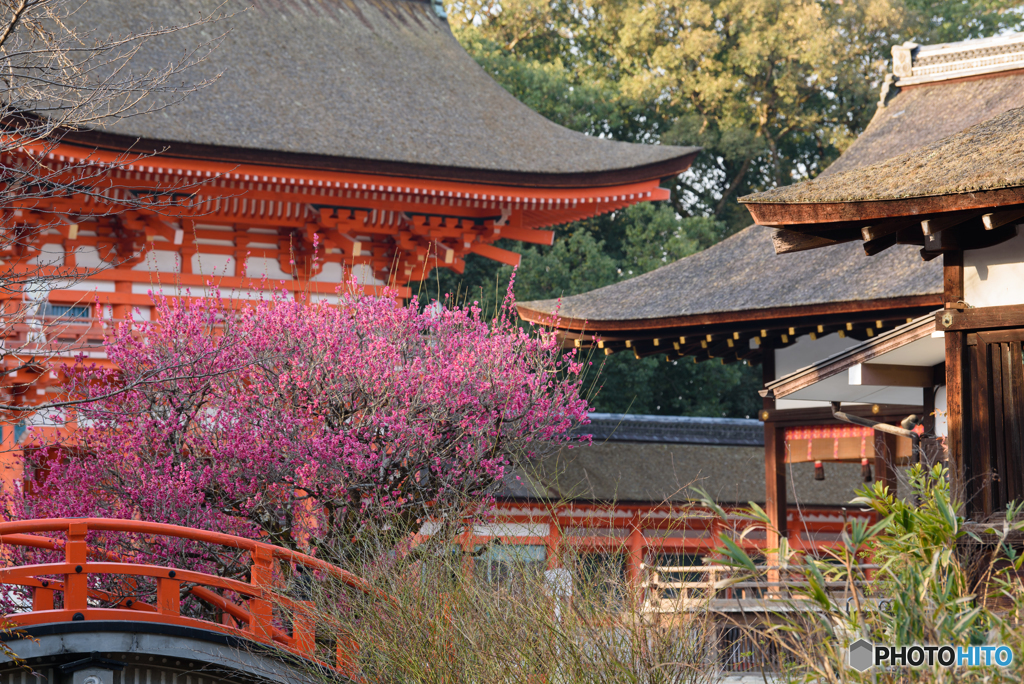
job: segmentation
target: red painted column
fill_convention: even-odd
[[[636,586],[640,581],[642,574],[641,566],[643,563],[644,539],[641,524],[640,513],[636,511],[630,523],[630,531],[627,542],[627,551],[628,555],[627,564],[627,572],[630,582]]]
[[[65,576],[64,606],[65,610],[83,610],[87,608],[88,588],[88,575],[83,570],[87,560],[86,535],[88,528],[86,523],[73,522],[69,524],[67,541],[65,545],[65,560],[67,564],[74,565],[75,570]]]
[[[546,540],[547,554],[547,569],[555,569],[561,567],[561,561],[560,557],[562,540],[562,531],[559,522],[557,512],[551,508],[549,516],[549,532]]]

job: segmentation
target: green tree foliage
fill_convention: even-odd
[[[893,45],[909,40],[925,44],[981,37],[1020,24],[1021,14],[1009,0],[555,0],[455,0],[448,3],[449,21],[459,41],[496,80],[523,102],[556,123],[588,134],[635,142],[698,145],[705,148],[690,171],[668,183],[673,197],[668,204],[648,204],[559,228],[552,248],[501,244],[523,254],[516,290],[519,301],[554,298],[581,293],[644,273],[705,248],[749,224],[750,216],[735,200],[744,194],[813,177],[835,159],[871,120]],[[594,402],[598,410],[643,413],[746,416],[759,410],[760,370],[737,364],[725,366],[650,358],[638,361],[623,353],[593,359],[602,370],[594,385],[602,387]],[[463,275],[441,270],[423,285],[423,296],[452,292],[492,307],[504,290],[512,270],[470,254]]]
[[[690,172],[673,184],[673,204],[680,215],[714,216],[735,231],[749,224],[749,216],[734,200],[740,195],[814,176],[836,158],[864,127],[875,111],[879,86],[887,68],[891,46],[908,40],[928,44],[985,36],[1020,25],[1021,15],[1014,0],[610,0],[456,0],[449,5],[449,19],[458,38],[497,80],[523,101],[552,120],[577,130],[623,140],[701,145],[706,150]]]

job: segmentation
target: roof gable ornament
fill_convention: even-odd
[[[899,45],[892,46],[891,51],[893,62],[893,74],[897,77],[910,77],[913,75],[914,57],[920,46],[917,44],[909,41]]]

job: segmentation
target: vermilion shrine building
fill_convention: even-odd
[[[225,32],[207,60],[193,67],[193,80],[215,79],[212,84],[164,110],[115,121],[101,130],[69,131],[59,142],[24,146],[18,154],[56,174],[84,163],[94,178],[81,194],[27,200],[5,209],[6,226],[31,238],[6,257],[8,268],[27,268],[35,259],[59,269],[103,269],[75,287],[47,292],[40,317],[60,315],[62,341],[101,337],[104,321],[92,318],[94,300],[104,307],[104,318],[149,317],[150,290],[202,292],[213,281],[229,296],[241,296],[264,276],[290,290],[327,298],[354,272],[369,291],[386,282],[408,297],[411,282],[425,279],[437,266],[461,270],[467,253],[517,264],[519,256],[492,244],[501,238],[549,244],[553,236],[545,227],[668,196],[658,182],[687,168],[697,149],[627,144],[589,137],[554,125],[519,102],[494,81],[460,48],[436,5],[411,0],[345,3],[153,3],[129,5],[100,0],[86,4],[73,18],[94,33],[115,35],[152,24],[183,25],[217,8],[228,17],[203,27],[170,33],[146,43],[132,62],[136,70],[159,65],[206,40],[203,32]],[[49,373],[13,377],[15,399],[34,402],[44,397]],[[310,262],[315,239],[321,244],[319,264]]]
[[[95,187],[104,197],[58,197],[9,208],[10,227],[48,226],[46,233],[27,253],[63,254],[66,265],[114,265],[79,290],[51,292],[50,302],[76,303],[97,293],[118,319],[129,316],[129,306],[147,310],[149,286],[159,273],[163,281],[203,288],[212,275],[224,287],[243,287],[263,275],[323,294],[332,294],[345,269],[356,269],[368,286],[387,281],[408,295],[408,286],[440,266],[461,270],[468,252],[514,264],[519,256],[491,245],[500,238],[549,244],[553,235],[545,227],[667,196],[659,180],[686,170],[697,149],[619,143],[578,134],[551,123],[513,98],[463,51],[433,4],[408,0],[376,3],[217,3],[132,5],[90,1],[73,19],[91,31],[110,35],[151,24],[181,25],[217,8],[229,16],[202,29],[226,33],[207,60],[192,68],[194,80],[216,79],[211,85],[157,113],[117,120],[102,129],[70,132],[39,160],[56,174],[66,165],[87,162],[103,172]],[[146,43],[132,63],[137,70],[161,64],[203,40],[197,30],[181,30]],[[307,278],[307,259],[316,234],[325,249],[325,264]],[[152,196],[166,201],[150,212],[118,200]],[[41,150],[26,146],[23,155],[37,155]]]
[[[7,268],[31,268],[35,262],[64,275],[97,271],[68,289],[8,295],[9,311],[41,299],[29,321],[12,327],[15,344],[37,345],[40,353],[57,344],[103,356],[99,343],[112,321],[150,316],[151,291],[199,295],[213,282],[229,297],[247,297],[262,279],[313,298],[329,297],[354,274],[369,293],[388,283],[404,298],[413,294],[411,284],[428,278],[435,267],[462,271],[467,253],[517,265],[520,256],[493,244],[501,238],[550,245],[551,226],[669,197],[660,180],[685,171],[698,149],[621,143],[572,132],[531,111],[490,78],[454,39],[439,3],[407,0],[306,3],[266,2],[128,3],[91,0],[72,17],[94,35],[117,35],[151,26],[187,25],[202,13],[226,15],[222,20],[152,38],[131,61],[133,70],[159,67],[216,35],[209,58],[192,68],[191,79],[213,83],[157,112],[113,121],[103,129],[68,131],[59,141],[25,146],[16,154],[58,176],[84,166],[91,182],[81,193],[28,200],[5,208],[5,227],[28,236],[7,259]],[[49,368],[37,366],[6,378],[11,401],[36,405],[48,397],[60,380]],[[11,448],[19,430],[6,430],[7,445]],[[320,262],[311,260],[318,242]]]

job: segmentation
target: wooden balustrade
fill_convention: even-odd
[[[812,585],[793,566],[781,567],[764,565],[756,566],[757,576],[730,582],[724,581],[743,576],[744,571],[724,565],[672,566],[644,565],[641,587],[644,594],[644,612],[667,613],[699,609],[728,608],[730,603],[751,608],[753,601],[767,606],[774,601],[787,601],[797,605],[805,599]],[[852,583],[847,581],[826,581],[823,587],[827,596],[838,604],[852,598],[852,590],[856,590],[863,597],[867,592],[866,582],[856,578]],[[861,563],[854,568],[859,577],[868,578],[878,566]],[[769,573],[774,570],[780,575],[780,581],[768,581]],[[673,575],[677,577],[699,579],[673,579]]]
[[[0,584],[29,588],[33,599],[27,610],[6,614],[5,619],[15,628],[63,622],[109,620],[165,623],[225,633],[281,648],[302,657],[316,659],[316,628],[311,602],[294,600],[284,595],[274,576],[274,563],[287,562],[311,572],[327,573],[350,587],[387,602],[393,599],[346,570],[304,554],[231,535],[170,525],[130,520],[90,518],[35,520],[0,523],[0,545],[64,551],[64,562],[0,568]],[[196,571],[137,562],[87,545],[87,533],[101,531],[172,537],[248,551],[252,560],[249,583]],[[89,584],[97,576],[125,578],[137,583],[141,578],[156,583],[156,599],[152,605],[131,597],[117,597]],[[334,668],[346,676],[355,677],[358,645],[348,634],[335,634]],[[182,614],[182,599],[188,595],[222,613],[220,622]],[[281,620],[275,625],[274,608],[288,612],[290,623],[290,634]],[[50,538],[37,533],[65,533],[68,541]],[[228,599],[224,593],[242,596],[243,605]],[[56,608],[56,597],[60,595],[62,607]]]

